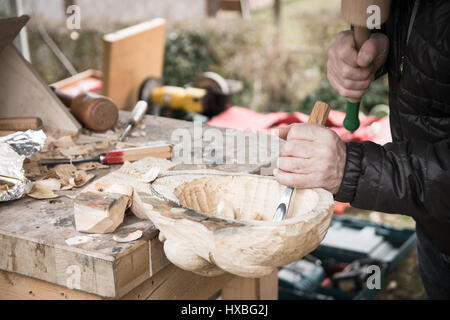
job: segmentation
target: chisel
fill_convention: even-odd
[[[169,159],[171,158],[172,146],[169,144],[155,144],[155,145],[133,148],[112,151],[104,153],[91,157],[70,159],[66,158],[60,159],[42,159],[38,161],[38,165],[47,165],[70,164],[74,164],[86,162],[99,162],[106,165],[121,164],[127,161],[136,161],[148,157],[153,157]]]
[[[342,18],[354,27],[354,39],[357,51],[359,51],[365,41],[369,39],[371,32],[368,28],[369,17],[370,8],[377,7],[380,15],[379,19],[381,24],[385,22],[388,18],[390,10],[391,0],[342,0],[341,5]],[[343,123],[344,127],[351,132],[353,132],[358,129],[360,124],[359,119],[359,111],[361,99],[348,99],[347,106],[346,116]]]
[[[133,127],[134,127],[140,122],[147,111],[148,105],[146,101],[141,100],[137,102],[137,103],[133,109],[129,119],[127,122],[127,126],[125,130],[121,136],[120,135],[119,141],[123,141],[128,135]]]

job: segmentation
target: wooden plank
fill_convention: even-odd
[[[238,282],[243,278],[238,278],[230,274],[212,278],[202,277],[186,271],[181,270],[173,265],[168,266],[125,295],[120,298],[124,300],[161,300],[165,299],[178,300],[186,299],[201,300],[209,299],[217,293],[231,281],[237,280]],[[27,300],[97,300],[104,299],[100,296],[73,289],[14,273],[0,270],[0,300],[10,300],[14,299]]]
[[[252,279],[248,278],[244,278],[238,277],[227,283],[222,290],[222,299],[227,300],[241,299],[242,300],[278,300],[278,281],[277,272],[275,272],[270,275],[265,277]]]
[[[103,93],[114,101],[120,109],[130,109],[136,104],[139,89],[143,81],[148,77],[161,77],[163,68],[165,37],[165,29],[166,23],[164,19],[158,18],[112,33],[105,35],[103,39]]]
[[[208,299],[216,293],[236,276],[229,274],[216,277],[203,277],[187,271],[182,270],[171,264],[156,274],[156,275],[131,291],[122,297],[122,299],[129,300],[156,300],[169,299],[173,300],[194,299]]]
[[[42,119],[44,126],[65,131],[77,133],[81,126],[69,111],[57,98],[28,62],[22,56],[13,45],[9,44],[0,54],[0,94],[2,98],[2,103],[0,109],[0,117],[38,117]]]
[[[96,295],[91,294],[57,285],[41,280],[28,277],[15,273],[0,270],[0,300],[97,300],[102,298]]]
[[[16,38],[20,31],[25,25],[29,21],[29,16],[23,15],[24,16],[1,19],[0,20],[0,52],[7,46],[12,43],[15,38]]]
[[[260,294],[259,298],[262,300],[278,300],[278,272],[276,271],[270,275],[259,279],[259,289]]]

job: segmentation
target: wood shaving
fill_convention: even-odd
[[[28,193],[28,197],[29,196],[36,199],[50,199],[59,197],[59,195],[55,194],[53,191],[62,189],[61,188],[61,183],[58,179],[50,178],[51,179],[46,179],[37,181],[33,183],[30,193]]]
[[[111,146],[115,144],[113,141],[103,141],[99,142],[96,142],[94,146],[95,149],[98,150],[103,150],[110,149]]]
[[[32,179],[39,177],[45,176],[45,175],[49,174],[49,170],[48,170],[47,166],[39,166],[37,162],[35,161],[28,161],[26,160],[23,165],[24,170],[27,178]]]
[[[148,183],[152,182],[158,177],[160,170],[158,167],[152,167],[147,173],[142,176],[141,181]]]
[[[89,156],[90,152],[94,150],[94,147],[90,145],[75,145],[77,146],[73,146],[66,149],[60,149],[59,152],[64,156],[67,158],[72,158],[80,156],[84,157]]]
[[[98,169],[102,169],[111,168],[108,166],[98,162],[86,162],[78,165],[78,169],[81,170],[88,171]]]
[[[10,188],[10,186],[6,184],[0,184],[0,192],[9,190]]]
[[[121,243],[125,242],[129,242],[137,240],[142,237],[143,232],[140,230],[136,230],[136,231],[129,234],[124,237],[121,237],[117,235],[113,235],[113,240],[115,240],[117,242],[121,242]]]
[[[82,170],[78,170],[74,165],[70,164],[62,164],[64,165],[59,165],[54,168],[55,172],[59,178],[63,186],[60,190],[69,190],[75,187],[76,188],[80,187],[84,185],[96,176],[93,174],[88,174]]]
[[[122,142],[117,142],[116,147],[117,149],[121,149],[137,147],[142,147],[142,144],[139,144],[127,142],[124,142],[120,141]]]
[[[64,136],[60,138],[52,141],[52,144],[57,147],[63,149],[67,149],[73,146],[75,146],[75,142],[73,140],[71,136]]]

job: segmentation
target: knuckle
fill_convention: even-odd
[[[342,84],[343,87],[349,89],[353,88],[355,86],[355,82],[351,80],[347,79],[343,79]]]
[[[349,96],[349,90],[346,89],[342,87],[341,88],[340,86],[338,91],[339,95],[345,98],[348,98]]]
[[[295,124],[297,125],[293,125],[289,133],[288,138],[289,139],[294,139],[300,136],[301,136],[302,128],[303,127],[299,124]]]
[[[282,146],[281,151],[281,155],[287,155],[291,153],[291,143],[289,142],[287,142]],[[280,160],[281,162],[281,157]]]
[[[341,72],[344,78],[348,78],[352,75],[352,71],[351,68],[345,65],[343,67],[342,65]]]
[[[365,79],[370,79],[372,75],[372,72],[370,68],[366,68],[362,70],[362,75],[364,78]]]

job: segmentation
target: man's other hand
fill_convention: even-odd
[[[274,176],[279,183],[288,186],[298,188],[323,188],[334,194],[338,192],[342,179],[345,167],[346,159],[346,145],[335,132],[322,126],[314,124],[296,124],[288,127],[281,128],[278,133],[281,138],[288,141],[283,145],[278,162],[278,168],[274,170]]]
[[[339,95],[348,99],[359,100],[365,93],[369,91],[372,81],[374,81],[376,72],[386,61],[389,50],[389,40],[387,36],[381,33],[375,33],[364,43],[359,52],[356,51],[355,44],[352,31],[344,31],[339,33],[337,38],[328,50],[327,76],[332,86]]]

